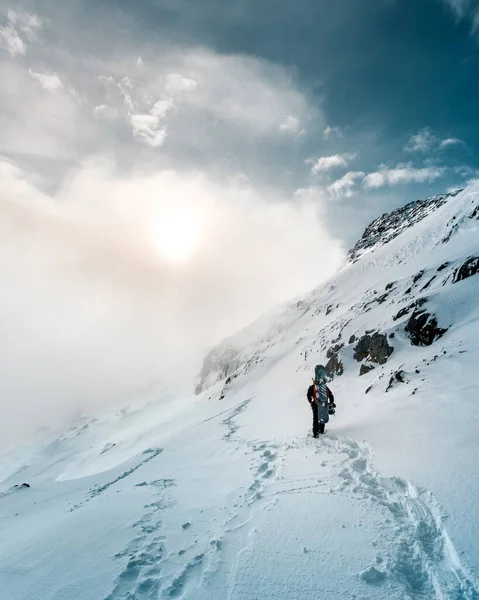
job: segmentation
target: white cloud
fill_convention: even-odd
[[[291,203],[289,196],[226,179],[178,170],[160,170],[150,174],[119,172],[113,164],[94,156],[71,175],[54,197],[40,193],[24,172],[0,161],[0,255],[16,257],[14,261],[0,260],[0,279],[9,282],[0,296],[0,328],[3,342],[0,346],[0,436],[3,442],[17,430],[54,423],[81,409],[101,410],[105,405],[136,396],[140,387],[163,376],[161,370],[206,348],[250,322],[263,311],[309,289],[336,270],[343,256],[339,243],[332,238],[322,218],[321,204],[307,197]],[[164,259],[160,253],[165,222],[173,210],[192,215],[197,226],[195,253],[179,266]],[[185,231],[180,225],[171,235],[181,239]],[[324,257],[318,266],[317,255]]]
[[[107,105],[99,105],[94,108],[94,115],[100,117],[111,120],[117,118],[119,114],[117,108]]]
[[[334,137],[338,138],[342,138],[344,137],[342,132],[339,127],[333,127],[329,125],[324,129],[324,140],[328,140]]]
[[[436,135],[432,133],[430,129],[427,127],[420,130],[416,135],[412,135],[404,149],[408,152],[414,152],[423,153],[434,152],[438,150],[442,150],[448,147],[455,145],[464,144],[464,142],[457,138],[447,138],[442,140]]]
[[[459,145],[463,145],[464,143],[461,139],[455,138],[448,138],[443,140],[442,140],[440,144],[440,149],[444,149],[452,146]]]
[[[7,11],[7,20],[6,24],[0,26],[0,48],[3,48],[12,58],[25,55],[26,51],[26,45],[25,40],[30,42],[35,40],[38,32],[41,28],[42,24],[41,20],[37,15],[29,13],[15,11],[11,9]]]
[[[292,115],[288,115],[285,120],[280,126],[280,130],[299,135],[304,135],[307,131],[301,127],[300,122],[298,118]]]
[[[441,167],[433,167],[415,168],[409,164],[407,165],[399,165],[394,168],[389,168],[384,165],[380,166],[378,171],[366,175],[363,181],[363,185],[369,189],[374,189],[387,185],[392,186],[400,184],[430,182],[444,175],[445,169]]]
[[[166,119],[168,112],[174,107],[172,99],[164,99],[156,101],[148,113],[130,113],[129,118],[134,136],[138,139],[155,148],[162,146],[166,138],[167,132]]]
[[[168,74],[166,77],[166,84],[165,89],[167,93],[174,95],[181,92],[190,92],[195,91],[198,85],[197,82],[193,79],[185,77],[179,74]]]
[[[350,171],[341,178],[335,181],[328,186],[328,190],[331,195],[337,197],[351,197],[355,193],[354,189],[357,183],[365,177],[365,173],[361,171]]]
[[[335,168],[347,166],[348,162],[354,159],[356,155],[355,153],[344,153],[342,154],[338,154],[327,156],[321,157],[315,161],[311,169],[312,174],[316,174],[329,171]]]
[[[412,135],[404,149],[408,152],[427,152],[433,149],[433,148],[438,142],[437,138],[431,133],[430,129],[426,127],[418,132],[416,135]]]
[[[63,87],[62,83],[58,76],[54,74],[43,74],[35,72],[31,69],[28,69],[30,75],[40,83],[41,87],[47,91],[52,92],[57,91]]]
[[[26,51],[26,47],[23,41],[14,27],[10,25],[0,26],[0,47],[7,51],[10,56],[13,57],[24,55]]]

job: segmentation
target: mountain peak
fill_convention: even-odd
[[[433,196],[424,200],[415,200],[403,206],[388,213],[385,213],[371,222],[366,228],[361,238],[349,252],[348,257],[351,262],[355,262],[366,253],[391,241],[407,229],[413,226],[434,211],[444,204],[451,198],[456,196],[463,190],[459,189],[452,192],[440,195]]]

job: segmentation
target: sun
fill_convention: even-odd
[[[177,207],[171,207],[164,211],[159,215],[155,233],[155,245],[161,257],[170,262],[183,262],[190,258],[198,247],[200,239],[200,220],[195,211],[188,207],[179,206]]]

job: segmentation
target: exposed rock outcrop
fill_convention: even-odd
[[[338,353],[333,353],[329,359],[329,360],[325,366],[325,370],[327,375],[329,379],[333,379],[336,376],[341,376],[344,372],[344,367]]]
[[[359,338],[358,342],[354,351],[353,357],[359,362],[367,358],[369,360],[374,363],[385,364],[388,358],[392,353],[394,349],[393,347],[389,346],[386,335],[375,332],[372,336],[367,334]]]
[[[353,358],[359,362],[363,360],[368,357],[369,353],[369,348],[371,341],[371,335],[364,335],[359,338],[358,342],[354,351]]]
[[[453,283],[456,283],[474,275],[479,272],[479,257],[471,256],[455,271],[453,279]]]
[[[369,351],[369,356],[371,361],[375,363],[381,364],[385,364],[387,360],[394,350],[393,347],[389,346],[386,335],[377,333],[372,336]]]
[[[389,213],[383,215],[372,222],[365,230],[362,237],[350,251],[348,257],[352,262],[356,261],[366,252],[389,242],[409,228],[413,226],[445,203],[448,199],[457,195],[462,190],[458,190],[451,193],[442,195],[434,196],[428,199],[424,200],[413,201],[402,207]]]
[[[375,368],[373,365],[368,365],[363,363],[362,365],[361,363],[359,374],[361,376],[366,374]]]
[[[411,316],[405,328],[405,330],[409,335],[412,345],[419,346],[428,346],[441,337],[446,333],[447,329],[440,328],[434,315],[422,309],[416,309]]]
[[[421,297],[423,298],[418,298],[416,301],[401,309],[393,318],[394,321],[398,320],[410,313],[413,309],[417,309],[421,307],[427,302],[428,298],[426,297]]]
[[[394,387],[399,383],[406,383],[407,381],[405,372],[402,370],[398,370],[391,376],[387,387],[386,392],[387,392]]]

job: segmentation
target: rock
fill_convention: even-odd
[[[436,275],[435,275],[421,288],[420,292],[422,292],[430,287],[431,283],[433,282],[436,277]]]
[[[479,257],[471,256],[454,272],[453,283],[455,283],[477,274],[479,271]]]
[[[406,381],[406,375],[404,371],[403,370],[399,370],[394,373],[391,377],[387,386],[386,391],[387,392],[393,387],[394,387],[396,383],[405,383]]]
[[[448,199],[457,195],[460,189],[449,194],[434,196],[426,200],[420,201],[414,201],[390,213],[384,214],[376,219],[366,228],[361,239],[356,244],[353,249],[349,251],[348,257],[351,262],[358,260],[365,252],[388,243],[399,235],[408,228],[413,226],[432,212],[444,204]]]
[[[395,321],[407,315],[413,309],[422,307],[427,301],[429,299],[426,297],[421,297],[423,298],[419,298],[414,302],[403,308],[394,316],[393,315],[393,320]]]
[[[360,578],[366,583],[373,585],[379,585],[386,579],[386,575],[384,572],[377,569],[373,566],[360,573]]]
[[[446,261],[446,262],[440,265],[437,269],[438,273],[439,272],[443,270],[449,266],[449,261]]]
[[[388,283],[385,288],[386,291],[392,289],[396,282],[394,281],[389,283]]]
[[[354,333],[349,339],[348,343],[351,344],[355,342],[356,341],[356,337]]]
[[[386,335],[376,332],[371,337],[368,333],[360,338],[354,350],[353,358],[360,362],[367,358],[372,362],[380,364],[385,364],[388,358],[394,350],[388,343]]]
[[[371,385],[365,390],[365,394],[368,394],[370,390],[371,390],[373,386]]]
[[[365,363],[361,364],[359,375],[361,376],[368,373],[369,372],[375,368],[374,366],[365,364],[363,364]]]
[[[331,359],[334,354],[338,354],[341,349],[343,348],[344,344],[340,343],[329,348],[326,354],[326,356],[329,360],[330,357]]]
[[[353,358],[360,362],[369,356],[369,348],[371,340],[371,335],[365,335],[360,337],[356,346],[354,350]]]
[[[412,345],[419,346],[428,346],[445,334],[447,330],[439,327],[435,316],[422,309],[416,309],[411,316],[405,328],[405,330],[409,335]]]
[[[423,276],[425,271],[424,270],[420,270],[413,278],[413,284],[417,283],[422,277]]]
[[[329,379],[333,379],[336,376],[340,376],[344,373],[344,369],[343,364],[339,357],[339,353],[333,353],[329,360],[325,366],[325,370],[327,375]]]
[[[370,344],[369,351],[370,360],[381,365],[386,363],[387,360],[394,350],[388,343],[386,335],[377,333],[372,336]]]

